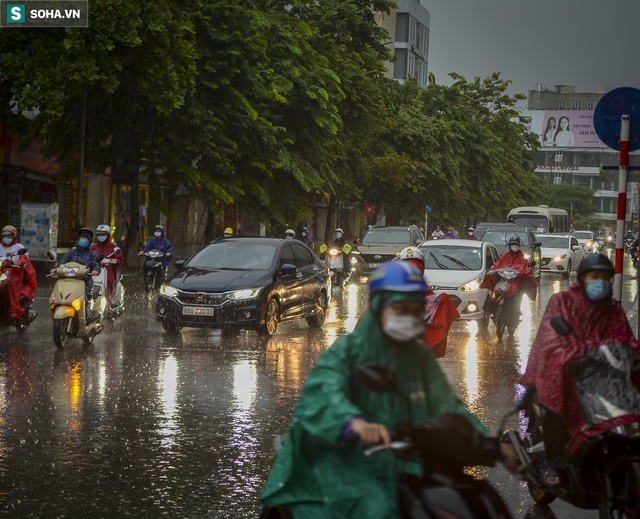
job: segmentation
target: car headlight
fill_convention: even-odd
[[[262,289],[262,287],[258,288],[255,288],[238,290],[230,293],[228,298],[238,300],[254,298],[258,296]]]
[[[532,259],[531,258],[531,254],[527,253],[524,253],[524,257],[528,260]]]
[[[479,291],[480,287],[480,283],[476,280],[472,280],[459,288],[460,291],[467,292],[475,292]]]
[[[162,285],[160,290],[161,294],[162,294],[168,297],[176,297],[178,294],[178,290],[172,286]]]
[[[554,261],[558,262],[563,260],[568,256],[565,254],[561,254],[563,255],[558,255],[554,257]]]
[[[586,243],[585,246],[588,247],[592,246],[592,242],[590,241]]]

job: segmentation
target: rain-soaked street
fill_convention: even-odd
[[[226,337],[218,331],[186,329],[177,335],[166,334],[152,316],[152,309],[135,296],[135,277],[128,277],[128,309],[123,317],[111,324],[86,348],[80,340],[72,340],[63,351],[54,347],[46,303],[48,284],[38,290],[36,308],[40,316],[25,334],[6,328],[0,329],[0,516],[5,517],[131,517],[238,518],[259,516],[258,498],[268,473],[272,454],[271,437],[286,430],[298,394],[318,355],[339,336],[352,330],[366,305],[366,287],[351,285],[335,292],[324,328],[314,333],[303,320],[280,326],[274,339],[262,340],[252,331]],[[456,392],[493,432],[512,405],[519,387],[516,383],[525,366],[531,342],[550,295],[569,286],[561,277],[543,275],[537,302],[524,301],[522,321],[514,337],[498,343],[492,324],[487,335],[479,335],[475,323],[456,322],[451,332],[446,357],[438,361]],[[526,487],[502,467],[485,471],[507,502],[515,517],[598,517],[596,512],[579,510],[557,501],[548,509],[534,509]],[[627,277],[623,296],[628,301],[635,297],[635,283]]]

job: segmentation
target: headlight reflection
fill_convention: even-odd
[[[464,350],[465,354],[464,363],[464,381],[467,392],[467,404],[473,404],[478,397],[478,355],[476,338],[478,330],[478,326],[476,321],[469,321],[468,324],[470,335]]]

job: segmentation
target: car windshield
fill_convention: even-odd
[[[264,269],[268,269],[271,265],[276,252],[276,244],[273,245],[261,243],[259,244],[241,240],[237,241],[225,241],[211,244],[200,251],[187,262],[186,267],[205,269],[245,270]]]
[[[507,232],[503,232],[489,231],[483,235],[483,241],[491,243],[500,246],[507,246],[509,239],[515,235],[519,237],[523,246],[529,246],[530,244],[529,237],[527,233],[522,231],[518,232],[509,231]]]
[[[480,270],[482,267],[482,249],[456,246],[447,246],[437,247],[432,246],[420,248],[425,256],[425,269],[430,270]]]
[[[525,215],[517,214],[510,217],[511,220],[518,225],[523,227],[527,227],[531,228],[535,232],[541,233],[548,231],[548,220],[546,216],[542,215]]]
[[[411,235],[408,230],[390,229],[376,229],[374,228],[367,232],[363,238],[361,243],[368,244],[404,244],[408,245],[411,244]]]
[[[541,244],[542,247],[552,248],[556,248],[565,249],[569,247],[568,241],[568,237],[558,236],[538,236],[538,240]]]
[[[579,232],[574,232],[573,235],[575,237],[578,239],[585,239],[589,240],[593,239],[593,236],[591,232],[581,232],[577,231]]]

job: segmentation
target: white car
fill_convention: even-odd
[[[577,240],[579,244],[583,247],[585,254],[589,254],[598,251],[598,242],[593,232],[586,230],[574,231],[573,235]]]
[[[471,320],[478,320],[480,325],[484,327],[488,325],[490,315],[482,309],[490,294],[489,290],[479,288],[486,274],[498,259],[499,255],[496,246],[486,241],[461,240],[430,240],[418,246],[425,256],[425,268],[424,277],[426,281],[436,293],[447,293],[460,313],[460,319]]]
[[[583,248],[574,235],[549,235],[539,234],[536,239],[541,243],[542,261],[541,266],[543,272],[561,273],[564,277],[569,277],[571,271],[577,269],[585,254]]]

